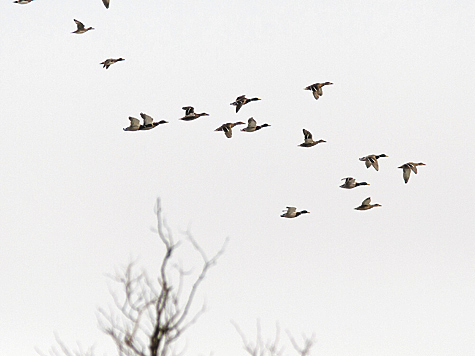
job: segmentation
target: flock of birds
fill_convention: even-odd
[[[143,131],[152,129],[161,124],[169,123],[168,121],[162,120],[155,123],[152,117],[144,113],[139,113],[144,122],[141,124],[139,119],[133,117],[129,117],[130,125],[122,130],[127,131]],[[411,172],[417,173],[417,167],[425,164],[421,162],[417,163],[413,162],[409,162],[397,167],[403,170],[403,178],[406,185],[409,180]],[[358,159],[364,161],[367,168],[373,167],[377,171],[379,171],[378,158],[389,157],[385,154],[372,154]],[[331,82],[315,83],[304,88],[304,90],[311,90],[313,95],[317,101],[323,94],[323,87],[329,85],[334,85]],[[305,147],[312,147],[320,143],[327,142],[322,139],[315,141],[310,131],[303,129],[304,141],[298,146]],[[185,110],[185,116],[179,119],[186,121],[191,121],[203,116],[210,116],[206,113],[195,113],[193,106],[186,106],[181,109]],[[237,97],[235,101],[230,104],[236,107],[236,114],[245,105],[251,102],[261,100],[259,97],[249,98],[243,95]],[[238,125],[245,125],[243,121],[224,123],[214,131],[223,131],[227,138],[232,138],[232,129]],[[297,211],[296,207],[286,207],[281,217],[288,218],[294,218],[311,212],[305,210]],[[248,118],[248,126],[240,130],[246,132],[253,132],[272,125],[265,123],[258,126],[255,118]],[[365,185],[370,185],[366,182],[356,182],[356,178],[351,177],[342,178],[345,182],[340,187],[346,189],[351,189]],[[360,210],[368,210],[383,205],[377,204],[371,204],[371,198],[367,197],[359,206],[353,209]],[[95,28],[87,27],[80,21],[74,19],[77,29],[71,33],[78,34],[83,34]],[[107,70],[112,64],[126,60],[122,58],[113,59],[109,58],[100,63]],[[13,2],[24,5],[34,0],[17,0]],[[110,0],[102,0],[105,7],[109,9]]]

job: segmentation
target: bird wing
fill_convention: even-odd
[[[139,129],[140,125],[140,121],[136,118],[132,117],[129,117],[130,122],[130,126],[128,127],[130,131],[134,131]]]
[[[245,99],[245,95],[240,95],[242,96],[238,96],[236,99],[236,103],[238,101],[241,101]]]
[[[224,125],[226,126],[223,126],[222,130],[223,130],[227,138],[231,138],[232,136],[232,128],[230,126]]]
[[[379,171],[379,164],[377,159],[370,157],[370,159],[372,166],[377,170],[375,171]]]
[[[319,99],[320,95],[318,91],[319,90],[314,90],[313,93],[314,98],[317,100]]]
[[[252,118],[252,117],[248,119],[248,128],[255,128],[257,125],[256,121]]]
[[[144,126],[149,126],[153,124],[153,118],[150,116],[146,114],[142,113],[140,113],[140,115],[144,121]]]
[[[244,103],[244,101],[242,100],[238,100],[235,102],[236,104],[235,103],[236,107],[236,113],[238,112]]]
[[[312,136],[312,135],[308,130],[304,129],[303,130],[303,131],[305,142],[311,142],[313,141]]]
[[[371,201],[371,198],[369,197],[367,198],[363,201],[361,205],[364,206],[369,205]]]
[[[77,26],[77,30],[84,30],[85,28],[85,27],[82,22],[78,21],[79,20],[74,19],[74,23],[75,22]]]
[[[102,0],[102,1],[104,5],[108,10],[109,6],[110,1],[108,0]]]
[[[417,167],[416,165],[411,163],[410,166],[410,167],[415,174],[417,174]]]
[[[184,111],[185,109],[186,116],[192,116],[194,113],[194,108],[190,106],[187,106],[182,108]]]
[[[296,212],[296,207],[287,207],[287,211],[286,214],[288,215],[292,214]]]
[[[346,179],[345,184],[350,185],[352,185],[356,183],[356,182],[355,178],[349,177],[347,178]]]
[[[322,96],[323,94],[322,86],[318,86],[317,89],[318,95]]]
[[[410,177],[411,169],[412,168],[403,168],[403,178],[405,182],[406,183],[407,183]]]

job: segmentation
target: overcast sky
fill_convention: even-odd
[[[164,250],[152,228],[156,225],[153,205],[160,196],[164,214],[177,239],[186,228],[211,256],[228,236],[230,240],[225,253],[208,275],[195,301],[198,309],[205,301],[208,311],[184,336],[180,348],[188,355],[245,355],[240,337],[231,323],[233,319],[250,338],[255,336],[256,319],[260,319],[264,338],[273,338],[276,323],[296,336],[316,334],[312,355],[469,355],[475,350],[475,290],[474,189],[469,180],[474,176],[475,4],[471,1],[417,0],[406,2],[384,0],[284,1],[112,1],[107,11],[100,0],[74,1],[36,0],[25,6],[7,0],[0,2],[0,116],[4,123],[0,135],[1,164],[0,175],[0,302],[0,355],[35,355],[35,348],[49,350],[56,332],[67,345],[95,346],[98,355],[115,355],[115,346],[97,327],[97,308],[113,306],[109,290],[116,287],[106,276],[134,259],[153,276]],[[250,117],[272,126],[253,133],[235,131],[232,140],[213,130],[225,122],[246,121]],[[129,116],[139,117],[140,111],[170,123],[145,132],[124,132]],[[183,267],[197,272],[200,263],[195,253],[184,245],[175,255]],[[410,161],[427,163],[404,185],[400,165]],[[390,157],[380,159],[380,170],[368,169],[357,158],[382,152]],[[185,105],[211,115],[191,122],[179,121]],[[318,101],[303,87],[325,81],[333,82]],[[302,149],[303,127],[328,142]],[[246,105],[237,113],[229,104],[240,94],[263,99]],[[287,205],[312,212],[294,219],[282,219],[279,214]],[[347,175],[371,184],[350,190],[338,188]],[[353,210],[368,196],[383,206],[367,211]],[[96,29],[76,36],[74,18]],[[105,71],[99,63],[108,58],[126,58]],[[292,350],[283,332],[282,341],[291,356]]]

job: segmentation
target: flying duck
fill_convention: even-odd
[[[416,175],[417,173],[417,166],[425,165],[424,163],[420,162],[421,163],[408,162],[397,168],[402,168],[403,170],[403,178],[406,184],[407,184],[410,177],[411,169]]]
[[[377,160],[382,157],[389,157],[385,154],[381,154],[379,155],[370,155],[363,157],[359,158],[360,161],[365,161],[366,168],[368,168],[372,166],[374,167],[376,171],[379,171],[379,164]]]
[[[16,0],[18,1],[14,1],[14,3],[23,4],[27,4],[33,1],[34,0]]]
[[[242,106],[252,101],[254,101],[261,100],[261,99],[256,97],[254,98],[246,98],[245,95],[241,95],[236,98],[236,101],[230,104],[236,106],[236,113],[239,111]]]
[[[72,33],[81,34],[86,32],[90,30],[94,30],[95,29],[91,27],[85,28],[85,27],[83,23],[75,19],[74,18],[74,22],[75,22],[77,26],[77,30],[72,32]]]
[[[368,197],[361,203],[361,205],[353,209],[358,210],[368,210],[374,207],[379,207],[383,205],[378,204],[370,204],[372,198]]]
[[[107,69],[113,64],[120,61],[124,61],[126,59],[120,58],[116,59],[110,58],[108,59],[107,59],[103,62],[99,63],[103,65],[103,68]]]
[[[309,211],[303,210],[298,212],[296,211],[296,207],[286,207],[287,209],[287,211],[283,210],[284,214],[281,215],[281,217],[289,218],[293,218],[298,217],[298,216],[303,214],[310,213]]]
[[[326,141],[321,139],[317,141],[314,141],[312,137],[312,134],[308,131],[309,130],[303,129],[304,139],[304,143],[303,143],[298,146],[305,147],[311,147],[319,143],[326,142]]]
[[[102,1],[104,5],[108,10],[109,6],[110,1],[108,0],[102,0]]]
[[[205,113],[196,113],[194,112],[194,108],[190,106],[186,106],[181,109],[185,110],[185,116],[181,118],[180,119],[180,120],[189,121],[194,120],[202,116],[209,116],[209,114]]]
[[[126,128],[123,128],[124,131],[129,131],[148,130],[152,129],[155,127],[161,124],[168,123],[167,121],[163,120],[162,120],[158,122],[153,122],[153,118],[146,114],[142,113],[140,113],[140,115],[144,121],[143,125],[140,125],[140,123],[139,119],[133,117],[129,117],[130,122],[130,126]]]
[[[232,136],[232,128],[237,125],[244,124],[246,124],[243,122],[238,122],[234,123],[226,123],[222,125],[214,131],[224,131],[225,134],[227,138],[231,138]]]
[[[344,178],[341,180],[345,180],[344,184],[340,186],[341,188],[350,189],[363,185],[370,185],[369,183],[365,182],[356,182],[356,180],[355,179],[351,177],[346,177],[348,178]]]
[[[318,101],[319,97],[323,95],[322,87],[326,85],[332,85],[334,84],[330,82],[326,82],[324,83],[316,83],[308,86],[303,89],[306,90],[311,90],[313,93],[314,98]]]
[[[266,123],[258,126],[256,122],[252,117],[248,119],[248,126],[245,128],[241,129],[241,131],[249,132],[253,132],[259,130],[264,127],[267,127],[272,126]]]

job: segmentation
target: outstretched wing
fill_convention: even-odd
[[[305,142],[311,142],[313,141],[312,136],[312,135],[308,130],[304,129],[303,130],[303,131]]]
[[[110,1],[108,0],[102,0],[102,1],[104,5],[108,10],[109,6]]]
[[[257,125],[256,121],[252,118],[252,117],[248,119],[248,128],[255,128]]]
[[[409,177],[410,179],[411,168],[403,168],[403,178],[406,184],[408,183]]]
[[[286,214],[290,214],[288,215],[295,213],[296,211],[296,207],[287,207],[287,211]]]
[[[370,204],[371,200],[371,198],[369,197],[367,198],[363,201],[361,205],[364,206],[366,206]]]
[[[82,22],[78,21],[79,20],[74,19],[74,23],[75,22],[77,26],[77,30],[84,30],[85,28],[85,27]]]
[[[133,117],[129,117],[130,122],[130,126],[126,128],[124,128],[124,131],[135,131],[139,130],[140,125],[140,121],[138,119]]]
[[[142,113],[140,113],[140,115],[144,121],[144,126],[147,127],[153,125],[153,118],[150,116],[146,114]]]
[[[194,114],[194,108],[190,106],[187,106],[182,108],[184,111],[185,109],[185,115],[188,116],[193,116]]]

